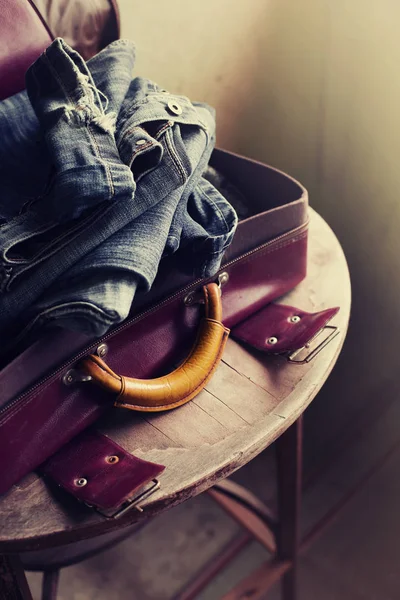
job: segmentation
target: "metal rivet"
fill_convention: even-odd
[[[76,480],[75,481],[75,485],[79,487],[83,487],[88,483],[86,478],[85,480],[83,477]]]
[[[169,109],[173,114],[178,115],[182,114],[182,108],[178,103],[170,101],[169,103],[168,101],[168,107]]]
[[[145,145],[147,142],[148,141],[144,139],[140,139],[136,141],[136,145],[141,146]]]
[[[63,377],[62,380],[65,385],[71,385],[74,381],[74,371],[72,370],[70,370],[66,372]]]
[[[106,344],[104,343],[99,346],[96,351],[98,356],[102,358],[103,357],[107,354],[108,350],[108,348]]]
[[[302,319],[299,316],[295,315],[291,317],[290,317],[289,321],[293,323],[297,323]]]
[[[219,275],[218,280],[219,285],[221,286],[227,283],[229,279],[229,274],[226,272],[224,272]]]
[[[278,341],[278,339],[277,338],[272,336],[273,337],[271,337],[267,339],[267,343],[273,345],[277,343]]]
[[[111,455],[113,456],[109,456],[106,458],[106,462],[108,462],[110,464],[115,464],[119,462],[119,457],[115,455]]]
[[[189,305],[193,304],[194,300],[194,292],[190,292],[185,296],[184,301],[185,305]]]
[[[78,383],[90,381],[92,379],[91,376],[86,374],[82,372],[80,372],[74,369],[70,369],[63,375],[62,380],[63,384],[69,386]]]

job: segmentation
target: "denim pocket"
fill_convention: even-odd
[[[136,182],[160,165],[164,158],[178,176],[178,182],[184,183],[197,164],[205,149],[213,137],[215,129],[214,116],[212,110],[204,105],[193,105],[188,98],[158,91],[156,84],[137,77],[132,83],[117,121],[116,142],[122,162],[130,166]]]

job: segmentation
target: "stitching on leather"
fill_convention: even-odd
[[[126,378],[123,376],[120,377],[121,383],[121,389],[114,403],[114,406],[124,394],[126,390]]]
[[[123,376],[115,375],[121,382],[121,389],[115,401],[115,405],[122,404],[127,404],[119,401],[124,396],[126,389],[126,378]],[[199,331],[195,342],[189,354],[179,368],[183,368],[195,351],[199,335],[203,327],[204,319],[200,326]],[[209,298],[210,294],[209,293],[208,286],[204,286],[204,291],[206,306],[206,312],[208,314]],[[209,319],[207,314],[206,315],[205,320],[211,322],[227,331],[221,322],[214,319]],[[88,357],[92,362],[101,368],[105,373],[109,374],[107,370],[92,357]],[[212,373],[215,367],[215,363],[213,363],[210,373]],[[170,386],[168,379],[165,383]],[[200,386],[203,384],[204,380],[201,381]],[[129,406],[140,406],[138,405],[133,405],[129,404]]]
[[[100,363],[102,362],[97,362],[97,360],[94,360],[93,356],[90,355],[86,358],[95,364],[98,367],[105,373],[111,376],[117,378],[115,379],[119,379],[122,377],[115,373],[114,372],[107,364],[108,369],[110,369],[111,373]]]
[[[10,419],[24,408],[26,404],[28,404],[33,400],[39,396],[45,391],[53,384],[57,378],[56,375],[53,380],[52,380],[46,384],[43,389],[41,386],[37,393],[32,396],[25,397],[21,403],[16,405],[14,411],[11,407],[4,415],[5,419],[0,422],[0,427],[8,422]]]
[[[196,337],[195,341],[189,353],[180,366],[169,374],[170,375],[183,368],[196,351],[198,341],[200,337],[206,321],[214,324],[219,327],[223,328],[224,332],[229,334],[230,330],[225,327],[221,322],[216,320],[207,318],[203,318],[200,324]],[[120,392],[115,402],[123,395],[123,392]],[[121,379],[124,379],[124,384],[126,384],[126,380],[130,378],[125,378],[121,376]],[[149,380],[144,379],[139,381],[149,381]],[[214,363],[211,368],[211,372],[214,367]],[[168,381],[167,379],[167,384],[170,385]],[[160,380],[162,378],[155,378]],[[130,407],[134,405],[129,404]],[[135,381],[138,381],[136,378],[135,377]],[[168,376],[162,376],[167,378]],[[125,387],[124,390],[125,393]]]
[[[28,395],[21,398],[22,404],[20,408],[18,402],[18,410],[12,412],[11,416],[15,414],[27,404],[34,399],[52,384],[65,369],[79,359],[87,357],[88,353],[93,352],[98,344],[94,344],[81,350],[76,358],[66,361],[59,366],[47,384],[38,382],[34,384],[38,392],[33,396]],[[256,248],[250,252],[248,257],[233,259],[233,264],[229,265],[229,260],[227,264],[233,269],[236,264],[244,264],[253,258],[273,253],[274,251],[299,241],[308,236],[308,225],[305,230],[296,235],[285,243],[281,243],[270,248]],[[170,297],[159,303],[151,309],[144,311],[140,318],[132,323],[127,324],[127,328],[143,318],[155,313],[159,310],[173,303],[180,295],[175,293]],[[113,336],[113,332],[102,337],[102,340],[106,340]],[[0,426],[8,420],[4,421],[0,421]],[[226,265],[221,265],[222,270]],[[303,224],[302,227],[304,227],[308,224]]]
[[[43,394],[51,385],[53,385],[58,378],[55,376],[52,380],[47,383],[44,387],[40,387],[37,393],[31,396],[26,397],[21,403],[16,405],[14,411],[11,407],[4,415],[4,419],[0,421],[0,428],[4,425],[13,417],[18,414],[21,410],[25,408],[26,404],[28,404],[33,401],[39,396]],[[108,373],[97,362],[92,360],[90,356],[86,358],[90,360],[105,372]],[[122,379],[116,373],[115,375],[116,379]]]
[[[155,408],[163,408],[168,407],[172,408],[176,406],[179,406],[189,400],[196,395],[196,392],[201,390],[207,382],[213,373],[216,367],[222,356],[223,351],[225,347],[226,341],[229,334],[229,330],[225,329],[223,337],[220,344],[220,348],[217,356],[208,374],[195,389],[181,400],[177,402],[172,404],[159,405]],[[144,405],[135,405],[124,403],[119,406],[125,406],[135,408],[149,408]],[[151,412],[157,412],[155,411],[148,411]]]
[[[209,292],[207,284],[206,286],[204,286],[205,305],[205,317],[208,318],[209,316],[209,311],[210,297]]]
[[[271,254],[276,251],[283,248],[291,245],[296,242],[300,241],[308,235],[307,231],[301,234],[290,240],[285,241],[276,245],[272,248],[266,248],[257,252],[257,257],[266,255]],[[244,264],[248,262],[254,258],[254,253],[250,256],[246,257],[241,260],[239,258],[240,264]],[[234,268],[234,265],[231,267]],[[223,269],[223,264],[222,267]]]
[[[228,263],[227,268],[231,268],[233,270],[237,264],[243,265],[247,263],[253,259],[256,253],[256,257],[265,256],[269,254],[273,254],[276,251],[289,246],[300,241],[309,235],[307,231],[302,234],[299,234],[298,236],[287,241],[276,245],[272,248],[265,248],[267,249],[257,251],[248,256],[241,259],[239,257],[238,263],[234,264],[230,267]],[[225,265],[221,264],[221,269],[223,270]]]
[[[179,401],[175,403],[171,404],[159,405],[153,408],[161,409],[168,407],[173,408],[181,405],[188,401],[197,394],[195,393],[201,390],[207,382],[215,370],[218,364],[221,359],[230,330],[226,328],[222,325],[224,330],[224,334],[219,346],[219,350],[215,360],[212,365],[211,369],[206,376],[195,389],[190,392],[189,394]],[[118,406],[123,407],[127,407],[132,409],[137,408],[150,408],[144,405],[134,405],[130,404],[126,403],[119,403]],[[151,412],[157,412],[155,411],[148,411]]]

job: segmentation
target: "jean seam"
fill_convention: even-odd
[[[154,137],[154,139],[158,141],[160,138],[165,132],[166,131],[172,127],[174,123],[170,120],[168,120],[157,132]]]
[[[103,164],[106,172],[107,181],[109,186],[109,193],[108,200],[111,200],[115,195],[115,188],[113,180],[112,173],[110,166],[107,162],[103,157],[101,153],[100,146],[97,141],[95,133],[91,129],[91,124],[89,123],[86,127],[95,149],[95,151],[102,164]],[[108,135],[107,133],[104,135]]]
[[[226,231],[225,233],[229,233],[230,229],[224,215],[222,211],[214,200],[208,195],[206,191],[202,190],[205,196],[211,203],[219,215],[221,220],[222,220],[225,225]]]
[[[103,207],[99,207],[99,209],[93,214],[83,223],[79,227],[74,229],[72,237],[68,240],[55,248],[48,254],[42,255],[42,257],[38,260],[33,263],[21,265],[21,267],[11,278],[8,282],[6,287],[6,291],[9,291],[12,283],[21,275],[27,270],[35,267],[42,262],[52,257],[64,247],[66,243],[70,243],[86,229],[86,226],[92,225],[94,223],[103,215],[108,211],[103,211]],[[111,209],[111,206],[107,207]]]
[[[96,155],[104,166],[106,171],[106,175],[109,187],[109,200],[114,197],[115,193],[115,189],[113,181],[112,176],[111,170],[109,166],[102,156],[99,145],[97,142],[95,134],[90,130],[91,124],[89,123],[85,126],[92,141]],[[44,56],[49,67],[53,74],[57,80],[66,98],[72,106],[76,106],[76,103],[71,97],[68,93],[58,73],[54,68],[47,55],[45,50]],[[36,77],[35,78],[37,83],[39,83]]]
[[[8,251],[12,249],[16,244],[22,243],[49,231],[56,226],[56,223],[52,223],[41,227],[32,232],[31,230],[28,234],[12,240],[4,246],[1,252],[1,259],[8,265],[18,265],[25,264],[29,261],[22,259],[11,260],[6,257]]]
[[[118,314],[116,311],[108,312],[99,306],[91,302],[79,300],[73,300],[67,302],[59,303],[45,309],[34,318],[25,328],[34,325],[36,321],[40,321],[44,317],[51,316],[52,313],[57,312],[59,316],[63,317],[78,313],[85,314],[89,313],[98,317],[100,323],[102,318],[110,323],[115,322],[115,318],[118,318]]]
[[[61,78],[60,78],[58,73],[54,68],[52,64],[47,55],[47,51],[46,49],[43,56],[49,68],[52,72],[64,94],[67,100],[72,104],[74,104],[74,103],[71,97],[67,91],[65,87]],[[40,86],[36,76],[34,70],[33,71],[34,76],[40,90]]]
[[[174,147],[173,143],[169,134],[171,131],[170,129],[165,136],[167,150],[178,171],[181,178],[182,184],[184,184],[186,180],[186,173],[182,164]]]

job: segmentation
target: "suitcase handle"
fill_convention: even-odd
[[[219,363],[230,331],[222,323],[222,310],[221,295],[219,287],[216,283],[210,283],[203,287],[205,307],[205,316],[201,321],[196,341],[188,357],[178,368],[169,374],[155,379],[138,379],[121,376],[112,371],[102,359],[94,354],[80,361],[79,368],[89,375],[94,383],[111,392],[118,395],[114,405],[132,410],[150,412],[165,411],[182,405],[197,395],[204,387],[211,377]]]

